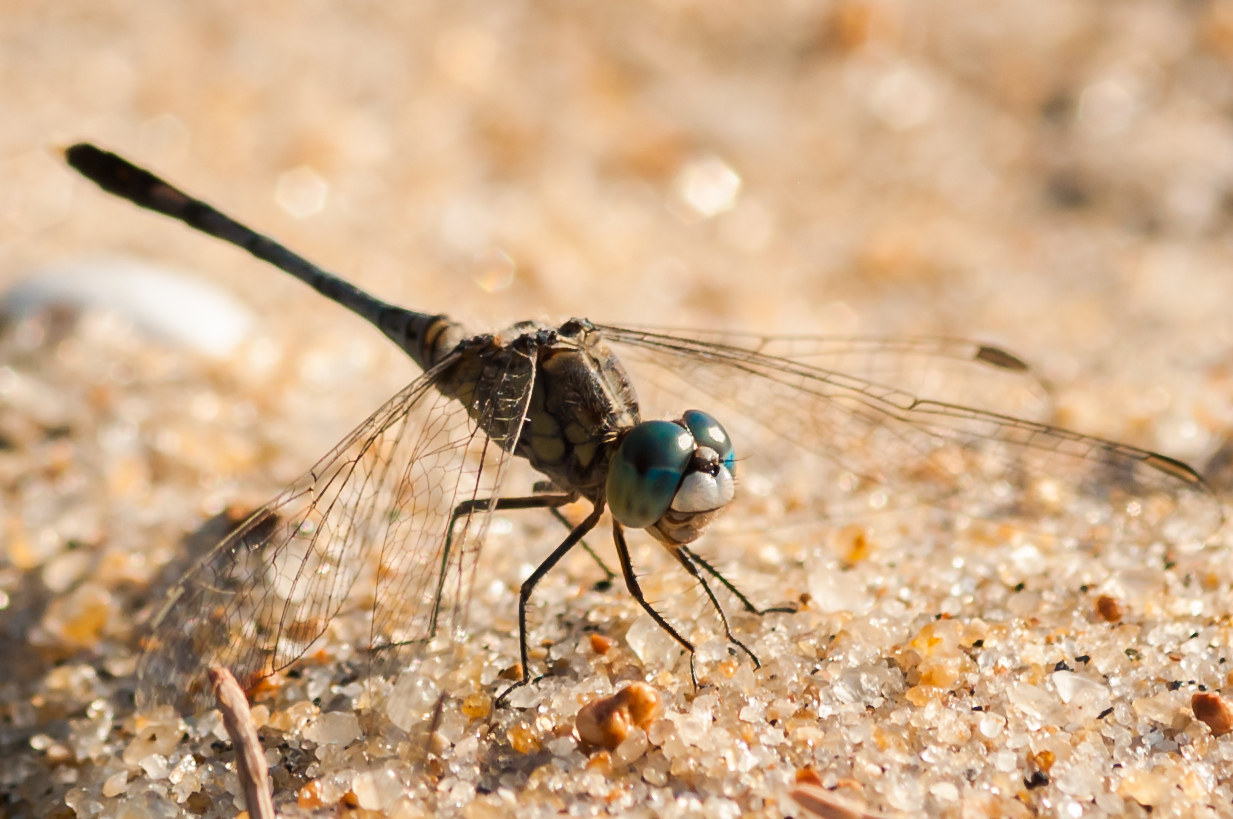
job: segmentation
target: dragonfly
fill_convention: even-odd
[[[783,608],[760,609],[694,547],[704,535],[739,536],[742,528],[828,525],[846,516],[913,507],[941,509],[957,518],[995,521],[1067,542],[1098,543],[1126,537],[1175,544],[1201,543],[1223,524],[1222,506],[1193,468],[1164,455],[1017,416],[1047,413],[1047,396],[1024,361],[996,346],[948,338],[827,338],[618,327],[574,317],[559,325],[527,320],[495,333],[473,333],[445,315],[414,311],[383,302],[127,160],[87,143],[66,149],[67,163],[107,192],[233,244],[274,265],[372,323],[424,371],[333,448],[301,478],[242,523],[184,574],[153,618],[138,667],[138,704],[209,708],[208,668],[227,665],[247,688],[296,662],[325,634],[361,578],[371,590],[368,649],[395,671],[409,668],[433,640],[462,641],[480,556],[497,512],[538,509],[554,513],[570,531],[520,586],[518,605],[519,670],[513,688],[532,681],[527,609],[538,583],[610,513],[612,538],[625,586],[639,605],[692,659],[695,646],[644,594],[631,557],[626,530],[646,530],[703,590],[730,642],[758,660],[734,635],[719,597],[722,592],[756,615]],[[572,525],[560,509],[581,499],[591,505],[585,519]],[[529,465],[539,483],[517,492],[519,464]],[[743,510],[737,520],[719,518],[730,506]]]

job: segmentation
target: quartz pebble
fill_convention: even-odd
[[[1162,804],[1172,789],[1172,783],[1163,775],[1155,772],[1139,771],[1132,770],[1126,773],[1118,786],[1118,794],[1137,801],[1141,806],[1152,807]]]
[[[319,744],[340,745],[348,745],[361,735],[361,730],[358,718],[353,712],[331,712],[323,714],[302,730],[303,737]]]
[[[11,318],[31,314],[52,306],[65,306],[81,310],[100,309],[112,311],[131,321],[155,338],[174,342],[214,357],[223,357],[233,352],[256,324],[251,310],[214,284],[176,271],[156,267],[134,259],[120,258],[96,258],[60,264],[34,273],[0,297],[0,314]]]
[[[368,810],[383,810],[389,807],[403,794],[405,789],[394,769],[382,769],[377,771],[371,771],[359,774],[355,779],[352,786],[359,807]]]
[[[124,772],[119,772],[106,780],[103,784],[101,792],[104,797],[114,797],[124,792],[127,785],[128,775]]]
[[[124,750],[122,757],[126,764],[138,765],[155,755],[163,757],[170,755],[179,743],[185,731],[184,724],[174,710],[164,706],[147,716],[139,716],[135,718],[135,736]]]

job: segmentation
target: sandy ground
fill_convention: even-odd
[[[461,4],[10,2],[0,13],[0,286],[56,269],[75,295],[112,311],[10,308],[0,341],[0,814],[8,816],[235,816],[234,753],[213,714],[133,713],[142,630],[168,587],[233,518],[291,482],[418,371],[373,329],[245,254],[106,196],[65,169],[54,149],[85,138],[128,155],[385,299],[492,328],[530,317],[772,333],[973,337],[1013,350],[1051,390],[1049,422],[1164,453],[1203,468],[1233,422],[1231,226],[1233,210],[1233,2],[821,3]],[[1230,568],[1224,538],[1174,544],[1146,536],[1057,543],[1011,527],[969,535],[945,512],[831,522],[817,512],[806,535],[736,508],[710,554],[763,605],[810,596],[802,612],[733,619],[763,668],[727,651],[691,588],[645,537],[632,544],[649,589],[703,647],[696,690],[686,663],[621,588],[595,590],[598,572],[586,556],[568,559],[536,596],[533,660],[553,673],[494,711],[497,674],[517,661],[513,589],[560,537],[551,520],[499,517],[473,598],[471,638],[421,672],[424,702],[445,694],[444,716],[423,762],[424,723],[366,723],[373,701],[345,623],[258,707],[279,810],[288,815],[810,815],[788,798],[799,776],[880,816],[1232,816],[1233,740],[1196,718],[1191,699],[1228,685]],[[664,715],[610,753],[584,743],[573,729],[578,708],[637,679],[661,696]],[[92,272],[134,265],[186,272],[238,301],[213,307],[194,294],[154,309],[134,295],[86,293]],[[209,345],[230,319],[251,322],[228,350]],[[189,331],[170,342],[153,317]]]

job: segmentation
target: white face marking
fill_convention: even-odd
[[[711,475],[705,472],[694,472],[687,475],[674,497],[671,507],[674,511],[685,513],[705,512],[721,508],[734,498],[734,482],[731,474],[726,468],[720,467],[716,475]]]

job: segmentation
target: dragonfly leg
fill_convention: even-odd
[[[683,553],[695,564],[717,579],[722,585],[740,601],[746,611],[760,616],[769,613],[794,613],[799,610],[798,606],[791,604],[760,609],[754,606],[748,598],[730,581],[704,559],[684,546],[679,546],[679,551]]]
[[[493,511],[549,508],[555,511],[557,507],[574,502],[579,496],[575,493],[558,492],[553,494],[545,494],[519,498],[500,498],[495,500],[495,507],[491,498],[468,500],[458,505],[452,513],[447,530],[447,535],[442,554],[434,605],[429,624],[429,639],[435,637],[438,623],[439,609],[452,555],[455,525],[459,519],[478,511],[487,511],[492,505]]]
[[[604,504],[601,502],[596,504],[591,513],[578,526],[574,527],[568,536],[536,569],[521,586],[519,598],[519,628],[520,656],[522,667],[522,678],[504,691],[497,699],[495,705],[499,708],[512,691],[530,682],[529,665],[529,653],[527,633],[527,605],[536,585],[583,537],[596,526],[604,510]]]
[[[612,581],[617,577],[616,573],[611,570],[587,542],[583,540],[579,544],[593,559],[606,577],[594,586],[597,591],[606,591],[611,588]],[[536,482],[532,488],[532,493],[539,493],[560,492],[556,485],[550,480]],[[551,514],[565,526],[567,530],[572,530],[573,525],[557,506],[550,509]]]
[[[685,569],[700,583],[720,618],[725,632],[726,638],[745,652],[753,662],[756,668],[761,668],[761,663],[758,657],[742,642],[733,635],[726,615],[709,584],[692,561],[696,558],[694,554],[688,550],[681,547],[672,553]]]
[[[626,542],[622,525],[613,519],[614,540],[626,585],[631,594],[653,621],[671,636],[689,652],[691,678],[695,688],[699,688],[694,666],[695,649],[692,643],[686,639],[657,612],[646,599],[639,585]]]
[[[617,576],[604,562],[587,542],[583,540],[579,544],[593,559],[605,576],[603,580],[599,581],[595,584],[595,591],[606,591],[611,588],[613,579]],[[550,508],[550,513],[568,529],[572,529],[573,525],[557,507]]]

